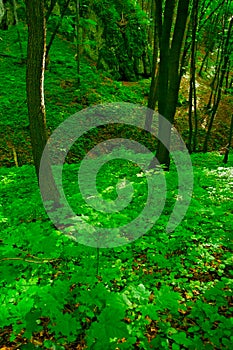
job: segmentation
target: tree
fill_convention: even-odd
[[[26,0],[26,9],[28,25],[28,40],[27,63],[26,81],[27,87],[27,102],[29,118],[31,142],[33,158],[37,177],[39,182],[40,168],[40,163],[44,148],[48,138],[46,126],[46,120],[44,94],[44,76],[45,66],[46,44],[46,28],[44,12],[44,0]],[[48,158],[45,165],[43,175],[47,174],[43,180],[45,189],[44,193],[45,195],[43,199],[53,200],[54,204],[58,202],[58,193],[53,179],[51,167]]]
[[[0,0],[0,26],[3,18],[4,18],[5,10],[3,2],[3,0]]]
[[[14,19],[16,27],[17,27],[17,33],[19,45],[21,56],[22,63],[24,59],[22,44],[21,36],[20,31],[18,28],[18,23],[19,23],[18,19],[17,8],[16,1],[14,0],[12,0],[13,6]]]
[[[188,146],[189,152],[196,151],[197,141],[197,131],[198,127],[197,112],[197,105],[196,82],[196,37],[198,26],[198,12],[199,0],[193,0],[192,17],[191,21],[192,25],[192,40],[191,51],[190,74],[190,79],[189,102],[189,135]],[[193,134],[193,124],[192,117],[194,117],[194,124],[195,126]]]
[[[75,25],[76,43],[76,52],[77,70],[77,86],[80,87],[80,53],[81,55],[80,48],[80,41],[81,37],[80,32],[80,0],[76,0],[76,18]]]
[[[158,52],[158,28],[160,24],[158,20],[157,9],[155,5],[153,9],[155,13],[154,17],[154,25],[153,46],[153,56],[152,71],[152,75],[151,77],[152,79],[150,87],[149,99],[148,100],[148,106],[147,104],[148,109],[154,110],[156,105],[157,99],[157,92],[156,94],[157,89],[157,85],[158,79],[157,80]],[[145,126],[148,130],[149,129],[151,128],[151,124],[152,122],[150,117],[149,116],[146,118],[146,122]],[[155,0],[152,0],[152,4],[154,4]]]
[[[65,15],[65,14],[70,2],[70,0],[66,0],[60,14],[58,23],[57,24],[52,34],[49,42],[46,48],[46,62],[48,62],[48,58],[49,52],[51,48],[53,42],[55,38],[57,33],[58,33],[59,28],[61,25],[63,19]]]
[[[223,161],[226,164],[228,161],[229,152],[230,150],[232,141],[233,133],[233,115],[232,113],[231,120],[230,129],[229,134],[228,145],[227,145]]]
[[[7,30],[10,25],[14,24],[14,22],[12,20],[12,18],[14,18],[13,12],[12,3],[5,0],[1,0],[0,3],[0,29],[5,30]]]
[[[185,34],[186,25],[189,12],[189,0],[179,0],[177,5],[177,0],[166,0],[164,5],[164,0],[156,0],[156,10],[158,27],[159,47],[160,52],[159,57],[160,60],[158,74],[158,110],[159,114],[166,118],[173,125],[178,98],[178,94],[180,83],[180,58],[181,50]],[[156,157],[160,163],[169,169],[170,158],[169,155],[169,151],[162,142],[159,141]],[[165,139],[170,140],[171,130],[165,130],[162,120],[160,118],[159,127],[159,140],[162,133],[167,138]],[[155,158],[149,167],[156,167]],[[152,88],[151,91],[155,91]]]
[[[224,26],[224,32],[226,31],[227,32],[226,37],[223,41],[223,49],[221,50],[221,54],[219,67],[217,71],[218,71],[217,81],[215,89],[214,100],[213,105],[211,109],[210,121],[209,122],[203,148],[203,151],[206,152],[208,151],[208,143],[214,120],[217,113],[218,107],[221,100],[224,78],[226,77],[227,69],[230,60],[231,54],[231,48],[230,41],[232,33],[233,23],[233,17],[231,17],[227,30],[225,30],[225,23]],[[226,22],[228,22],[228,14],[226,17]],[[216,80],[216,75],[215,78]]]

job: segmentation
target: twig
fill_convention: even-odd
[[[13,154],[14,160],[16,167],[18,167],[18,160],[16,151],[14,145],[12,149],[13,150]]]
[[[35,264],[45,263],[57,261],[61,261],[63,259],[41,259],[40,261],[36,261],[22,258],[17,258],[17,257],[15,258],[4,258],[0,259],[0,261],[4,261],[8,260],[6,261],[15,260],[19,260],[31,263],[37,263]],[[38,257],[37,259],[39,259]]]

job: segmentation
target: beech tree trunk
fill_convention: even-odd
[[[27,63],[26,81],[27,91],[27,102],[29,118],[31,142],[33,158],[37,177],[39,182],[40,166],[40,162],[47,140],[46,120],[44,94],[44,78],[45,64],[46,42],[46,29],[44,11],[44,0],[26,0],[26,7],[28,26],[28,40]],[[48,159],[45,165],[44,163],[44,185],[44,200],[50,200],[57,203],[59,197],[53,177],[51,167]]]
[[[26,0],[27,17],[28,25],[28,40],[27,63],[27,71],[26,75],[27,87],[27,100],[29,117],[31,138],[33,157],[37,175],[38,177],[41,157],[47,141],[46,120],[45,112],[44,89],[45,52],[46,48],[45,40],[46,36],[45,22],[43,0]]]

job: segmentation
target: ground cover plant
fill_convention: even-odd
[[[232,342],[232,313],[233,309],[232,290],[233,263],[232,258],[232,201],[233,163],[232,155],[228,166],[222,166],[222,157],[215,153],[210,156],[204,155],[192,156],[195,178],[193,198],[186,217],[173,233],[164,234],[165,226],[176,195],[175,168],[165,175],[169,189],[167,201],[164,211],[156,225],[145,235],[131,244],[111,249],[96,249],[78,244],[54,228],[44,211],[36,181],[34,170],[30,165],[19,168],[1,169],[1,277],[1,344],[12,349],[20,348],[65,349],[83,348],[98,349],[148,349],[152,348],[171,349],[230,349]],[[100,190],[108,197],[114,196],[114,186],[109,187],[109,175],[113,173],[132,181],[135,189],[135,206],[140,208],[145,194],[144,181],[139,169],[129,164],[111,164],[101,175]],[[73,190],[74,185],[70,182],[78,168],[78,164],[65,165],[64,182],[69,200],[94,222],[98,220],[103,223],[107,218],[98,218],[87,208],[82,207],[78,191]],[[120,215],[119,220],[125,219]]]

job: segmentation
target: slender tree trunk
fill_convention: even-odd
[[[157,26],[158,28],[158,23],[156,20],[157,16],[157,12],[155,7],[155,15],[154,30],[154,34],[153,55],[153,61],[151,82],[150,89],[147,106],[148,108],[146,116],[145,125],[145,129],[149,131],[151,131],[152,120],[153,116],[153,112],[155,108],[158,96],[158,92],[157,88],[158,84],[158,70],[157,72],[158,66],[157,62],[158,56],[158,33]]]
[[[216,81],[217,81],[220,70],[223,54],[222,56],[223,45],[224,41],[222,39],[221,43],[219,43],[218,51],[215,65],[216,67],[215,74],[213,79],[210,85],[211,87],[211,91],[209,99],[207,106],[207,109],[210,110],[212,105],[212,101],[214,94],[215,90],[216,92],[217,87],[215,87],[216,85]]]
[[[229,88],[229,78],[231,70],[231,63],[229,59],[227,70],[226,77],[225,81],[226,79],[225,84],[225,93],[227,93],[227,89]]]
[[[198,11],[198,0],[194,0],[193,4],[192,15],[192,44],[191,53],[190,76],[190,81],[189,104],[189,135],[188,148],[190,153],[196,149],[197,126],[197,117],[196,94],[196,39],[197,25],[198,17],[197,19]],[[193,136],[193,127],[192,118],[194,115],[195,131]],[[192,141],[193,143],[193,148],[192,145]],[[194,112],[193,114],[193,110],[194,108]]]
[[[209,1],[203,2],[201,12],[200,10],[199,21],[200,25],[199,26],[199,33],[209,20],[210,21],[219,8],[223,5],[226,0],[222,0],[212,12],[206,18],[206,11],[211,4],[212,0]],[[186,40],[184,50],[183,49],[183,54],[181,60],[180,81],[181,81],[184,71],[184,67],[186,67],[187,57],[187,55],[191,45],[191,42],[189,42]],[[185,38],[188,39],[188,35]],[[208,59],[208,54],[207,57],[206,59]]]
[[[229,136],[228,143],[224,157],[223,162],[226,164],[228,161],[229,151],[230,151],[233,135],[233,113],[231,117],[231,122]]]
[[[62,22],[62,20],[65,14],[70,2],[70,0],[66,0],[66,1],[63,8],[61,13],[60,16],[59,21],[56,27],[55,28],[55,29],[50,38],[49,44],[47,45],[46,54],[46,61],[48,61],[48,58],[49,52],[51,48],[53,42],[55,38],[60,26]]]
[[[3,20],[5,14],[5,10],[3,2],[3,0],[0,0],[0,24],[1,26],[2,18]]]
[[[155,13],[156,9],[155,4],[155,0],[151,0],[150,3],[148,14],[148,19],[149,17],[153,25],[149,26],[148,27],[148,42],[151,43],[153,42],[154,36],[154,29],[156,26],[155,21],[156,23],[156,18]]]
[[[80,32],[80,0],[76,0],[76,21],[75,25],[76,43],[76,52],[77,70],[77,85],[79,88],[80,84],[80,41],[81,37]]]
[[[198,123],[197,106],[197,95],[196,84],[196,80],[194,79],[193,95],[194,103],[194,123],[195,129],[194,127],[193,144],[193,151],[196,152],[197,148],[197,143],[198,127]]]
[[[24,59],[22,44],[21,36],[20,32],[18,28],[18,23],[19,23],[18,19],[17,8],[16,2],[15,0],[11,0],[13,1],[13,10],[15,22],[17,33],[19,45],[21,58],[21,61],[25,60]]]
[[[209,124],[204,143],[203,151],[206,152],[208,151],[208,143],[213,124],[221,98],[222,91],[224,79],[226,74],[226,71],[228,63],[230,57],[229,44],[233,23],[233,17],[232,17],[229,24],[226,41],[225,42],[223,53],[224,61],[223,59],[223,64],[221,68],[221,73],[218,86],[218,91],[217,91],[215,103],[212,110]]]
[[[58,0],[51,0],[50,5],[47,11],[46,16],[46,24],[56,4],[56,1]]]
[[[213,0],[209,0],[207,3],[207,1],[203,1],[200,7],[200,19],[204,18],[206,13],[206,9],[211,5],[212,1]]]
[[[204,66],[205,63],[207,58],[208,58],[210,52],[208,48],[207,47],[205,55],[202,61],[202,63],[200,69],[198,73],[199,76],[202,77],[202,73]]]
[[[208,35],[207,33],[206,38],[204,41],[204,46],[206,51],[199,71],[198,74],[201,78],[202,74],[202,72],[204,68],[205,64],[206,64],[205,72],[208,66],[208,62],[209,54],[214,51],[216,42],[216,31],[218,22],[218,18],[217,17],[213,19],[213,20],[209,27],[207,27]]]
[[[208,21],[210,21],[211,18],[217,13],[218,9],[222,7],[226,1],[227,0],[223,0],[215,7],[217,8],[214,8],[210,14],[209,13],[207,17],[205,14],[205,11],[203,11],[200,21],[201,23],[199,27],[199,31],[203,28]],[[212,1],[213,0],[211,0],[205,8],[207,9],[210,5]],[[202,19],[204,19],[203,22],[202,21]]]
[[[229,85],[229,89],[232,89],[233,87],[233,78],[231,78],[231,81]]]
[[[183,52],[181,58],[180,68],[179,79],[179,85],[180,85],[183,75],[185,74],[187,65],[188,65],[189,55],[188,53],[190,48],[190,42],[188,40],[189,36],[190,22],[189,22],[187,30],[187,34],[186,39],[184,45]]]

